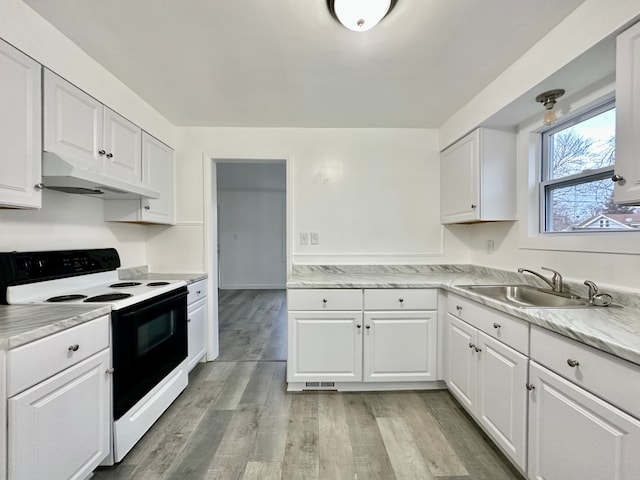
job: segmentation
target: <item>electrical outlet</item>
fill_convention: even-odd
[[[310,235],[310,243],[313,245],[318,245],[319,243],[319,234],[316,232],[311,232]]]
[[[308,245],[309,243],[309,234],[306,232],[301,232],[299,235],[299,241],[300,245]]]
[[[492,255],[494,252],[494,240],[487,240],[486,245],[486,252],[488,255]]]

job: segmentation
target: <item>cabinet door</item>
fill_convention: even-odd
[[[192,370],[203,356],[206,351],[205,336],[206,338],[206,327],[205,323],[206,317],[206,297],[188,306],[188,371]]]
[[[134,184],[140,184],[142,180],[142,159],[141,155],[142,143],[142,130],[130,121],[104,106],[103,124],[104,128],[104,141],[103,148],[106,153],[105,172],[109,175]]]
[[[526,455],[527,391],[526,387],[528,371],[528,358],[500,342],[495,340],[480,331],[478,337],[478,379],[476,415],[480,423],[492,437],[522,470],[526,470]]]
[[[614,198],[616,203],[640,205],[640,159],[640,138],[637,134],[640,130],[640,22],[617,37],[616,64],[616,146],[615,173],[624,179],[615,183],[614,192]]]
[[[104,172],[106,153],[103,149],[102,141],[103,137],[103,108],[102,104],[73,85],[45,68],[44,73],[44,150],[55,153],[86,165],[95,171]]]
[[[291,382],[315,382],[319,381],[334,382],[362,381],[362,313],[354,311],[346,312],[288,312],[288,347],[287,380]]]
[[[370,382],[397,381],[431,381],[436,379],[436,369],[437,315],[435,311],[425,311],[399,312],[368,312],[364,313],[364,345],[363,380]]]
[[[147,133],[143,132],[142,144],[143,166],[143,182],[150,188],[161,193],[160,199],[142,199],[142,220],[153,223],[174,224],[174,161],[173,150]]]
[[[477,369],[476,353],[474,348],[477,343],[477,330],[466,323],[448,313],[447,318],[447,375],[446,382],[452,394],[470,411],[474,408],[476,395]]]
[[[594,479],[629,480],[638,478],[640,467],[640,422],[593,395],[532,361],[530,365],[530,382],[535,388],[531,392],[529,400],[529,449],[528,474],[531,479],[551,480]]]
[[[441,207],[441,220],[443,224],[477,220],[480,216],[479,193],[479,167],[480,131],[477,130],[442,152],[440,165]]]
[[[106,372],[110,364],[110,349],[106,350],[13,397],[8,400],[8,449],[9,453],[8,476],[9,480],[28,479],[86,479],[93,470],[109,452],[110,434],[110,375]]]
[[[2,74],[0,85],[0,145],[0,205],[23,208],[41,208],[41,192],[33,186],[41,182],[41,68],[39,64],[0,39],[0,70]]]

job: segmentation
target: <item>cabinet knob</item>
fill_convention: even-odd
[[[106,158],[112,158],[113,156],[113,154],[112,153],[108,153],[106,156],[108,157]]]
[[[189,324],[191,322],[191,318],[188,318],[187,321]]]
[[[362,326],[359,324],[356,325],[358,329],[361,329]]]
[[[323,298],[322,301],[325,305],[327,303],[327,299],[325,298]]]
[[[463,308],[459,305],[456,305],[456,309],[459,311],[463,310],[461,309]]]
[[[112,374],[114,373],[114,369],[113,368],[109,368],[105,370],[105,373],[108,374]]]
[[[611,181],[615,183],[616,182],[621,182],[621,184],[625,180],[623,176],[618,174],[614,174],[611,178]]]
[[[480,351],[481,353],[482,349],[476,346],[474,348],[475,352],[479,353]]]
[[[371,325],[366,325],[365,329],[366,328],[368,331],[371,327]]]
[[[399,302],[402,303],[404,302],[404,299],[403,298],[399,298]]]
[[[70,351],[74,352],[78,351],[79,347],[79,345],[77,344],[73,344],[68,347],[68,351]]]
[[[476,209],[477,207],[477,205],[475,204],[471,204],[471,209]]]
[[[535,385],[528,383],[526,385],[527,390],[530,391],[534,390],[535,389]]]
[[[499,329],[501,328],[501,324],[494,322],[493,324],[493,328],[495,329]]]
[[[150,210],[150,206],[149,205],[145,205],[144,208],[146,210]]]
[[[567,359],[567,363],[570,367],[574,368],[580,365],[579,362],[579,361],[571,359]]]
[[[100,155],[105,155],[106,153],[107,152],[103,149],[101,150],[99,150],[98,153]]]
[[[197,290],[196,293],[198,295],[199,295],[203,292],[201,290]]]
[[[45,187],[44,183],[38,183],[34,185],[34,189],[37,190],[43,190]]]
[[[472,343],[469,343],[469,348],[471,349],[476,348],[476,345]]]

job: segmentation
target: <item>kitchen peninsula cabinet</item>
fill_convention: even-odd
[[[614,185],[614,199],[616,203],[636,205],[640,205],[640,159],[640,138],[637,134],[640,130],[640,54],[640,22],[619,35],[617,39],[616,60],[616,147]]]
[[[87,166],[91,170],[136,185],[142,185],[142,165],[141,146],[142,130],[137,126],[67,81],[45,68],[44,73],[44,150]]]
[[[142,131],[142,167],[144,184],[150,188],[160,193],[160,198],[153,199],[105,200],[104,207],[104,216],[106,221],[113,221],[139,223],[164,224],[174,225],[174,153],[172,149],[147,133]]]
[[[528,326],[525,322],[458,297],[451,295],[448,302],[447,327],[447,367],[446,382],[451,392],[501,448],[522,471],[526,470],[527,452],[526,448],[527,432],[527,392],[526,388],[528,361]]]
[[[41,208],[41,191],[35,186],[41,182],[41,65],[7,43],[0,39],[0,71],[2,75],[0,86],[0,207],[19,208]]]
[[[111,351],[109,347],[109,329],[110,319],[107,315],[7,351],[6,358],[8,476],[10,480],[50,479],[59,480],[88,478],[91,473],[110,452],[111,424]]]
[[[516,161],[516,146],[515,133],[483,128],[478,128],[442,152],[440,166],[441,208],[441,224],[448,224],[514,220],[516,213],[516,191],[515,187]]]
[[[288,321],[289,333],[287,378],[290,390],[310,388],[329,388],[343,390],[405,388],[422,388],[427,382],[436,380],[437,348],[437,291],[429,289],[315,289],[289,289],[288,294]]]
[[[637,478],[640,467],[640,407],[638,403],[640,392],[640,367],[537,327],[531,327],[531,361],[528,386],[530,390],[529,407],[529,479],[589,478],[610,478],[629,480]]]

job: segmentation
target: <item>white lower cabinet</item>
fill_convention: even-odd
[[[288,290],[288,353],[287,376],[290,390],[296,382],[305,382],[308,388],[339,386],[350,381],[352,385],[346,388],[357,388],[356,382],[378,382],[378,388],[385,388],[381,383],[418,382],[435,381],[437,361],[437,290],[403,290],[383,289],[377,290],[337,289],[333,290]],[[429,308],[434,310],[415,310],[415,308]]]
[[[81,479],[88,478],[93,470],[109,452],[110,430],[110,376],[107,372],[111,363],[110,350],[107,349],[18,394],[8,400],[8,479],[13,480],[48,479],[52,480]]]
[[[188,285],[188,308],[187,312],[188,330],[188,371],[191,371],[206,354],[207,347],[206,342],[207,294],[207,279]]]
[[[510,320],[496,313],[496,318],[491,318],[493,312],[480,310],[476,314],[480,316],[474,326],[449,313],[447,317],[446,380],[450,391],[478,422],[501,449],[522,471],[526,471],[527,411],[527,375],[528,357],[506,344],[494,338],[495,332],[490,335],[475,327],[489,322],[493,330],[519,328],[519,323],[510,324]],[[458,312],[466,312],[467,308],[452,310]],[[474,318],[469,318],[469,322],[474,322]],[[496,329],[492,325],[499,325]]]
[[[530,368],[530,384],[533,388],[529,402],[529,478],[543,480],[568,480],[599,479],[624,480],[637,479],[640,471],[640,421],[558,375],[532,361]]]

